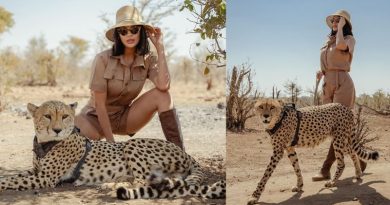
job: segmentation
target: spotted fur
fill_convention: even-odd
[[[195,187],[205,187],[200,186],[203,179],[203,172],[199,164],[189,155],[172,143],[164,140],[156,139],[134,138],[126,142],[109,143],[104,141],[90,141],[85,137],[74,131],[74,121],[75,111],[77,104],[67,105],[58,101],[47,101],[39,107],[29,103],[28,108],[34,119],[35,131],[38,143],[45,143],[55,141],[59,141],[41,158],[34,155],[34,169],[26,174],[15,176],[9,176],[0,178],[0,191],[8,189],[20,190],[35,189],[49,187],[54,187],[62,182],[71,180],[75,177],[76,167],[79,162],[85,159],[81,166],[78,177],[74,180],[74,185],[95,185],[108,182],[139,181],[145,181],[146,177],[152,174],[152,168],[157,167],[167,176],[175,175],[184,179],[183,181],[191,190]],[[169,197],[181,197],[192,193],[191,191],[187,192],[181,192],[181,190],[171,189],[168,191],[178,193]],[[88,145],[90,145],[90,150],[88,151]]]
[[[329,137],[332,137],[332,143],[334,147],[337,163],[337,169],[333,179],[325,184],[326,187],[333,187],[345,168],[344,159],[344,154],[349,154],[353,161],[355,168],[355,176],[359,179],[362,174],[360,167],[359,159],[370,160],[377,160],[379,156],[378,152],[365,150],[357,141],[355,134],[354,116],[350,109],[337,103],[333,103],[320,106],[315,106],[298,109],[302,114],[299,130],[297,146],[290,146],[297,128],[297,110],[293,109],[286,109],[286,114],[280,126],[275,133],[271,135],[271,141],[273,149],[273,154],[262,178],[248,203],[249,204],[254,204],[259,200],[260,196],[263,191],[268,180],[282,157],[285,150],[297,176],[297,184],[291,190],[295,192],[301,191],[303,186],[301,171],[299,167],[297,155],[295,151],[295,147],[315,147]],[[280,101],[269,99],[264,100],[260,100],[255,103],[255,108],[258,115],[262,118],[263,122],[268,125],[267,130],[272,129],[280,120],[283,110],[283,105]]]

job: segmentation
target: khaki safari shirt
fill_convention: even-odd
[[[353,36],[349,35],[344,37],[344,39],[348,47],[347,50],[343,51],[336,48],[336,38],[334,35],[333,37],[329,36],[327,41],[323,47],[321,49],[321,55],[320,59],[321,63],[321,70],[325,72],[329,70],[339,70],[349,72],[350,70],[353,54],[355,44],[355,40]]]
[[[124,60],[123,55],[117,56],[111,56],[111,49],[98,53],[95,58],[92,66],[91,75],[89,86],[91,90],[91,96],[87,105],[90,106],[88,113],[96,115],[94,90],[95,91],[107,92],[107,100],[106,104],[107,110],[109,116],[114,115],[126,107],[131,105],[132,101],[139,95],[144,85],[146,79],[152,79],[157,76],[158,72],[157,60],[157,56],[150,53],[144,56],[136,54],[135,58],[132,65],[127,65]]]

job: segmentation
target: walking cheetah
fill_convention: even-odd
[[[302,191],[303,183],[301,172],[299,167],[297,155],[295,151],[295,147],[313,147],[321,143],[328,137],[332,137],[332,143],[334,147],[337,163],[337,169],[333,179],[325,184],[326,187],[333,187],[345,168],[344,159],[344,154],[349,154],[353,160],[356,178],[360,178],[362,174],[360,167],[359,159],[370,160],[377,160],[379,156],[377,151],[370,151],[364,150],[355,137],[354,118],[352,111],[348,108],[338,103],[334,103],[297,109],[293,106],[282,106],[282,103],[276,100],[267,99],[265,100],[260,100],[255,103],[255,109],[258,115],[262,117],[264,124],[268,124],[266,131],[270,134],[273,150],[273,154],[262,178],[248,203],[253,204],[257,202],[276,166],[282,157],[285,149],[297,176],[297,185],[291,189],[294,192]]]
[[[91,141],[80,135],[74,124],[75,111],[77,103],[67,105],[58,101],[47,101],[39,107],[28,103],[28,110],[33,115],[36,137],[36,142],[39,146],[34,148],[34,169],[26,174],[11,176],[0,178],[0,192],[7,189],[22,190],[53,187],[63,182],[73,182],[75,186],[84,185],[93,185],[110,182],[141,180],[147,182],[149,186],[139,188],[136,197],[127,194],[129,190],[122,187],[117,190],[118,199],[143,198],[169,198],[190,195],[208,198],[225,198],[225,186],[223,181],[216,186],[201,186],[203,175],[202,169],[196,160],[174,144],[164,140],[156,139],[136,138],[123,142],[111,143],[103,141]],[[174,186],[164,186],[166,179],[155,182],[148,179],[155,174],[150,171],[157,167],[166,176],[177,176],[185,179],[176,179]]]

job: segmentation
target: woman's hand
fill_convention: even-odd
[[[164,49],[163,40],[163,33],[162,33],[160,28],[156,27],[154,28],[155,32],[153,33],[148,32],[148,36],[154,45],[156,47],[157,51],[161,51],[162,48],[162,50]]]
[[[340,16],[340,19],[338,25],[338,30],[342,30],[342,29],[346,23],[345,18]]]
[[[316,76],[316,77],[318,81],[321,80],[321,79],[323,76],[324,75],[322,71],[320,70],[321,71],[317,71]]]

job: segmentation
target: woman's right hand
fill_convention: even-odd
[[[318,81],[321,80],[322,76],[323,78],[324,73],[320,70],[318,72],[317,70],[316,77]]]

